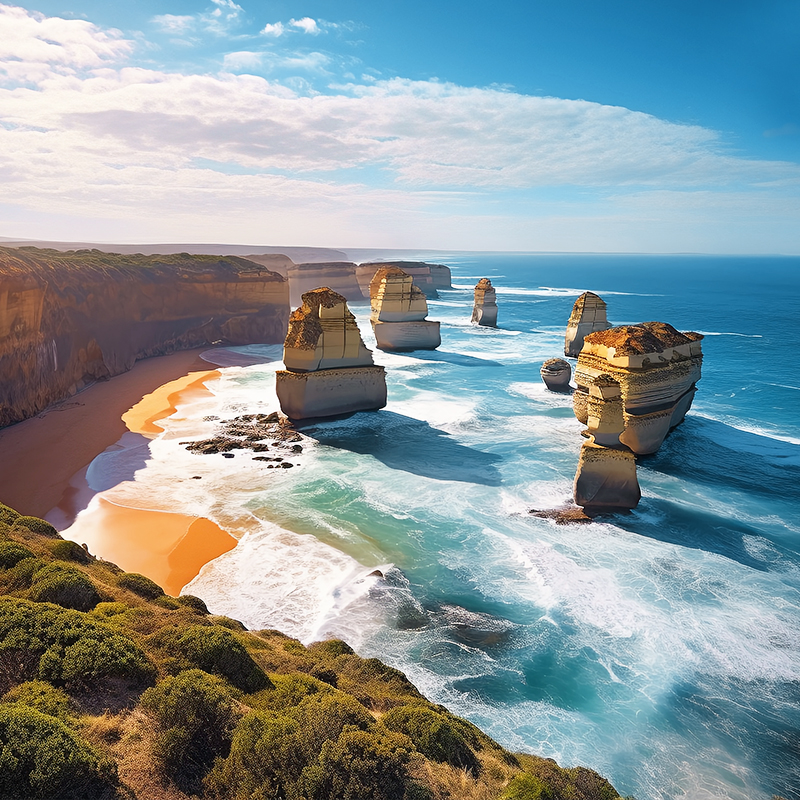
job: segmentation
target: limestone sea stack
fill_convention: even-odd
[[[363,297],[370,298],[370,285],[377,269],[393,266],[400,269],[411,276],[416,286],[424,293],[427,298],[438,298],[438,289],[451,289],[451,272],[447,266],[423,262],[401,261],[393,261],[391,262],[369,262],[360,264],[355,268],[357,280],[361,288]]]
[[[574,412],[579,421],[587,425],[591,410],[590,398],[592,385],[602,374],[612,377],[620,386],[624,429],[618,439],[636,454],[654,453],[660,446],[668,432],[682,421],[691,404],[701,372],[702,357],[701,346],[702,335],[692,332],[680,332],[670,325],[662,322],[648,322],[629,326],[620,326],[586,335],[575,372],[576,391],[573,396]]]
[[[641,495],[636,472],[635,456],[619,439],[625,428],[621,384],[608,374],[597,374],[586,388],[587,429],[588,441],[582,445],[574,485],[574,498],[576,503],[588,510],[611,510],[636,508]]]
[[[428,306],[425,295],[413,282],[412,277],[396,266],[382,267],[376,271],[370,284],[371,312],[371,322],[379,349],[392,351],[429,350],[436,349],[441,343],[439,321],[427,321]]]
[[[582,349],[585,336],[593,332],[605,330],[611,327],[606,316],[606,303],[597,295],[591,292],[585,292],[575,301],[568,323],[565,338],[565,355],[569,357],[577,357]]]
[[[287,275],[289,286],[290,303],[292,307],[301,305],[303,294],[321,286],[325,286],[340,294],[348,301],[363,300],[363,295],[355,274],[356,264],[349,262],[321,262],[292,264],[287,267]]]
[[[474,294],[474,303],[471,321],[477,325],[491,327],[496,327],[497,321],[497,314],[496,293],[489,278],[482,278],[475,287]]]
[[[291,313],[284,348],[284,364],[287,369],[276,372],[276,390],[282,411],[292,420],[331,416],[381,408],[386,405],[387,395],[384,367],[374,365],[371,351],[365,347],[355,320],[343,296],[324,286],[302,294],[302,305]]]
[[[552,358],[545,361],[542,365],[540,372],[542,379],[549,390],[562,392],[568,391],[570,387],[569,383],[571,376],[571,368],[570,363],[560,358]]]

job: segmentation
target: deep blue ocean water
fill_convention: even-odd
[[[238,548],[209,565],[185,590],[205,597],[212,609],[241,619],[252,628],[276,627],[307,641],[333,634],[405,671],[427,696],[472,720],[505,746],[595,768],[636,800],[800,798],[800,364],[795,351],[800,318],[800,258],[669,256],[440,254],[433,259],[452,266],[454,288],[430,303],[429,318],[442,320],[442,346],[435,352],[375,355],[387,368],[388,408],[304,427],[308,443],[294,470],[267,471],[258,461],[189,455],[177,442],[207,435],[214,425],[202,418],[274,409],[274,363],[225,370],[209,396],[180,407],[129,491],[152,504],[209,516],[243,535]],[[543,359],[563,355],[563,332],[574,300],[585,289],[602,295],[613,324],[658,320],[705,334],[703,374],[692,410],[655,455],[638,459],[643,498],[637,510],[575,527],[529,516],[530,508],[556,508],[569,498],[582,436],[568,396],[546,392],[538,372]],[[499,329],[471,327],[472,287],[483,276],[497,286]],[[372,346],[367,305],[352,305],[365,339]],[[280,359],[280,347],[244,349]]]

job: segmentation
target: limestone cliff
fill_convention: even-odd
[[[606,317],[606,303],[597,295],[591,292],[583,292],[575,302],[569,319],[565,336],[565,356],[577,357],[581,351],[585,336],[591,333],[607,329],[611,326]]]
[[[290,292],[290,302],[292,307],[301,305],[303,294],[323,286],[331,289],[350,301],[364,299],[355,273],[356,265],[350,262],[342,261],[332,262],[306,263],[294,264],[288,267],[287,274]]]
[[[215,343],[239,344],[282,341],[289,313],[287,281],[275,272],[240,258],[181,254],[162,256],[125,255],[86,251],[62,252],[32,248],[0,248],[0,427],[27,418],[94,381],[117,375],[131,368],[137,359]]]
[[[389,262],[372,262],[359,264],[355,271],[357,280],[362,292],[363,297],[370,298],[370,284],[377,270],[388,267],[394,267],[400,269],[412,277],[414,284],[419,287],[428,298],[436,298],[438,294],[437,289],[452,289],[450,269],[443,265],[409,261],[393,261]]]
[[[439,322],[426,320],[428,309],[427,301],[423,292],[415,285],[411,276],[397,267],[392,266],[380,268],[376,271],[370,285],[371,313],[371,321],[378,348],[385,350],[409,350],[436,349],[441,343]]]
[[[381,408],[386,404],[387,394],[384,367],[374,365],[371,351],[365,347],[355,320],[343,296],[327,287],[321,287],[302,295],[302,305],[291,314],[284,346],[284,364],[287,369],[276,372],[276,391],[283,412],[292,419],[332,416]]]
[[[496,292],[489,278],[481,278],[475,287],[474,294],[474,303],[471,321],[478,325],[490,327],[496,327],[497,316]]]
[[[619,384],[623,406],[624,429],[618,440],[637,454],[653,453],[658,449],[669,430],[682,421],[691,404],[701,372],[702,357],[701,346],[702,335],[692,332],[680,332],[670,325],[658,321],[629,326],[619,326],[585,336],[575,373],[576,391],[573,396],[575,416],[585,424],[590,416],[590,387],[600,375],[608,375]]]

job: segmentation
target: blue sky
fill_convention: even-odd
[[[800,2],[760,2],[513,2],[236,2],[232,0],[114,3],[46,1],[22,6],[0,5],[0,167],[5,193],[0,202],[0,236],[137,241],[221,241],[246,243],[459,249],[673,252],[800,252]]]

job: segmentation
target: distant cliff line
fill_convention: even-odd
[[[0,427],[34,416],[49,405],[71,395],[92,382],[126,372],[139,359],[212,344],[282,343],[288,325],[289,289],[287,278],[273,270],[240,257],[181,253],[165,255],[113,254],[92,250],[64,252],[27,247],[13,248],[0,247]],[[287,257],[277,257],[291,265]]]

